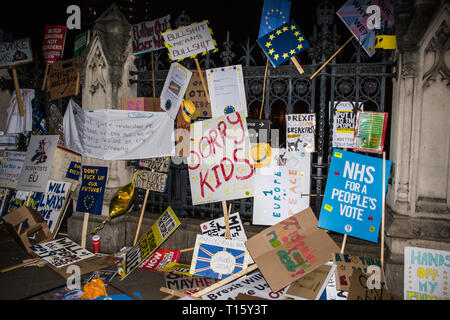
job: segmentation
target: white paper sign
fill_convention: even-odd
[[[174,149],[174,145],[172,137],[174,133],[173,126],[173,121],[166,112],[154,112],[119,110],[106,109],[91,111],[84,111],[71,99],[64,117],[64,140],[67,148],[82,155],[103,160],[127,160],[171,156]]]
[[[172,63],[163,88],[160,97],[161,109],[165,111],[170,115],[171,119],[175,120],[177,116],[181,103],[186,91],[187,87],[192,76],[192,72],[184,67],[180,64],[176,62]]]
[[[59,138],[59,135],[32,135],[28,147],[25,160],[18,180],[17,187],[18,190],[26,191],[45,192],[55,153]]]
[[[0,167],[0,188],[10,188],[15,189],[17,184],[17,180],[21,172],[25,160],[26,152],[10,151],[5,151],[4,156],[4,161],[1,162]]]
[[[211,69],[206,70],[208,88],[211,101],[211,107],[212,117],[217,117],[236,111],[240,112],[241,116],[247,117],[247,106],[242,65],[235,65]]]
[[[309,207],[309,196],[302,196],[302,194],[309,194],[310,188],[310,153],[304,152],[298,154],[290,153],[286,153],[286,149],[272,149],[273,155],[271,165],[256,169],[255,186],[255,194],[253,208],[253,224],[260,225],[273,225],[280,222],[293,215]],[[283,163],[280,167],[280,162]]]
[[[223,216],[216,219],[200,224],[201,231],[204,235],[220,237],[225,237],[225,233],[226,229],[224,216]],[[247,239],[243,225],[241,221],[239,213],[230,214],[229,221],[230,235],[232,239],[237,240],[246,241]]]
[[[331,112],[333,112],[333,137],[332,146],[335,148],[353,148],[354,137],[355,127],[355,120],[356,116],[353,110],[353,103],[346,101],[340,102],[334,102],[334,107],[331,107],[331,103],[330,101]],[[362,109],[362,104],[360,103],[360,109]]]
[[[290,114],[286,115],[286,146],[288,152],[315,152],[315,134],[316,118],[314,113],[306,113],[304,114]]]

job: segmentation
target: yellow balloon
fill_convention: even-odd
[[[134,194],[134,184],[133,182],[118,190],[112,199],[110,205],[109,212],[109,216],[112,218],[119,216],[127,212],[131,204],[132,199]]]

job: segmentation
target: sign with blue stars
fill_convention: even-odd
[[[270,32],[289,21],[290,12],[291,8],[291,1],[285,0],[265,0],[263,6],[258,39]]]
[[[310,47],[309,43],[299,27],[292,19],[291,21],[281,26],[257,40],[257,42],[275,68]]]

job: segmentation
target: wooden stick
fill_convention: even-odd
[[[200,297],[218,288],[235,280],[247,274],[252,272],[257,269],[258,269],[258,265],[254,264],[242,270],[241,271],[230,276],[218,282],[191,295],[191,297]]]
[[[15,67],[13,67],[12,70],[13,77],[16,94],[17,103],[18,103],[20,117],[23,117],[24,115],[23,105],[22,100],[19,83],[18,78],[17,71]]]
[[[295,56],[293,56],[292,58],[291,56],[291,61],[292,61],[301,75],[302,73],[303,75],[304,71],[299,62]]]
[[[136,232],[133,246],[136,245],[137,241],[138,241],[139,233],[140,231],[143,218],[143,217],[145,210],[150,190],[148,189],[147,188],[143,204],[141,211],[140,217],[138,225]]]
[[[77,76],[76,83],[75,92],[75,96],[78,96],[80,88],[80,72],[81,71],[77,70]]]
[[[343,240],[340,252],[342,254],[344,253],[344,249],[346,244],[347,236],[347,234],[344,234]]]
[[[180,251],[181,253],[185,252],[189,252],[194,250],[194,246],[193,248],[189,248],[181,250]]]
[[[266,81],[268,70],[269,63],[269,59],[267,58],[265,71],[263,83],[262,100],[260,112],[259,117],[260,121],[262,119],[262,115],[264,106],[265,97]]]
[[[168,294],[172,296],[176,296],[181,298],[185,297],[189,297],[195,300],[204,300],[198,297],[195,297],[188,295],[176,290],[165,288],[167,287],[162,287],[161,286],[160,291]]]
[[[316,72],[310,77],[310,81],[311,80],[327,65],[342,49],[353,39],[353,35],[335,52]]]
[[[89,216],[90,214],[87,212],[85,212],[84,215],[83,225],[82,227],[81,244],[80,244],[82,248],[86,248],[86,242],[87,232]]]
[[[154,62],[154,53],[152,50],[151,54],[151,58],[152,74],[152,78],[153,94],[153,98],[157,97],[156,96],[155,79]]]
[[[223,212],[224,216],[225,226],[225,238],[231,240],[230,230],[229,223],[229,212],[227,211],[226,202],[227,201],[222,201]],[[230,211],[231,209],[231,204],[230,206]]]
[[[384,150],[383,152],[383,169],[382,190],[382,209],[381,230],[381,267],[384,268],[384,239],[385,219],[385,179],[386,168],[385,166],[386,154]]]
[[[48,72],[49,68],[49,64],[46,64],[45,73],[44,72],[44,77],[42,85],[41,91],[45,91],[45,90],[47,79]]]
[[[5,272],[11,271],[30,264],[38,262],[44,259],[42,258],[37,258],[21,264],[16,265],[6,268],[2,269],[0,272],[4,273]]]
[[[194,60],[196,64],[199,74],[202,84],[203,88],[205,92],[205,95],[207,98],[208,103],[212,102],[210,100],[209,94],[207,88],[207,86],[203,77],[203,75],[202,71],[200,67],[200,65],[197,58],[194,59]]]

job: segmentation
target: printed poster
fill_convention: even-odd
[[[178,262],[181,254],[180,250],[173,250],[163,249],[159,248],[148,258],[138,267],[141,269],[143,269],[157,272],[162,270],[168,263],[173,262]]]
[[[88,258],[94,257],[96,255],[83,248],[76,243],[69,239],[68,237],[63,238],[46,242],[31,246],[30,247],[31,251],[39,257],[42,258],[56,268],[60,268],[71,264],[76,263]]]
[[[345,101],[337,102],[335,101],[333,105],[330,101],[330,113],[333,112],[333,135],[332,146],[335,148],[353,148],[353,144],[355,129],[355,120],[356,118],[352,102]],[[361,102],[358,109],[360,110],[363,108]]]
[[[206,77],[211,103],[212,118],[218,117],[237,111],[244,117],[247,117],[247,105],[242,65],[234,65],[223,67],[210,69],[206,70]]]
[[[66,38],[67,26],[60,26],[56,25],[54,26],[50,26],[46,25],[44,28],[43,46],[42,48],[43,54],[43,58],[46,64],[52,64],[58,59],[62,58],[64,50],[65,38]]]
[[[86,166],[82,166],[82,180],[77,202],[76,211],[100,215],[102,211],[103,201],[106,184],[107,179],[108,167]]]
[[[383,159],[368,156],[338,149],[333,149],[333,152],[320,214],[318,227],[377,243],[382,214]],[[392,161],[386,160],[385,167],[385,192],[387,191],[391,165]]]
[[[171,156],[173,149],[173,120],[164,112],[148,112],[105,109],[99,110],[84,110],[71,99],[64,116],[64,135],[65,147],[84,156],[104,160],[131,160],[167,156]]]
[[[28,147],[25,159],[20,176],[19,177],[17,185],[17,189],[23,191],[45,192],[50,173],[52,166],[57,145],[59,139],[59,135],[32,135]]]
[[[286,153],[286,149],[272,149],[273,155],[271,165],[260,168],[256,168],[255,187],[255,193],[253,207],[253,218],[252,223],[256,225],[274,225],[295,214],[309,207],[309,197],[301,194],[309,194],[310,190],[310,182],[311,158],[310,153],[303,152],[302,154]],[[282,165],[278,164],[280,155],[287,161]]]
[[[189,275],[184,275],[179,273],[169,272],[164,273],[166,288],[180,291],[186,294],[190,295],[221,280],[207,277]]]
[[[286,146],[288,152],[308,152],[310,153],[315,151],[315,138],[316,118],[314,113],[308,113],[306,114],[290,114],[286,115]]]
[[[192,74],[192,72],[184,67],[180,64],[176,62],[172,63],[163,88],[160,97],[161,101],[161,109],[167,112],[172,120],[175,120],[176,118]]]
[[[169,206],[157,220],[138,241],[139,242],[127,252],[123,261],[122,267],[124,271],[121,276],[122,280],[128,276],[132,271],[138,267],[158,249],[165,240],[180,226],[180,222],[170,206]]]
[[[404,246],[404,300],[450,300],[449,290],[450,260],[450,251],[439,250],[424,248]]]
[[[250,146],[246,121],[238,112],[223,116],[196,122],[191,124],[190,135],[191,139],[190,152],[188,159],[188,166],[193,205],[251,197],[254,195],[254,168],[253,161],[250,155]]]
[[[248,262],[248,252],[243,241],[235,240],[230,240],[219,237],[212,237],[204,235],[197,235],[195,246],[192,258],[190,273],[196,275],[219,279],[224,279],[235,273],[247,268]]]
[[[73,56],[74,58],[82,55],[82,54],[85,50],[89,44],[90,40],[91,31],[87,29],[87,31],[75,36],[74,47],[74,52]]]
[[[353,147],[353,151],[369,152],[381,154],[383,152],[388,116],[388,112],[370,112],[358,111],[356,119],[354,140]]]
[[[131,38],[132,44],[133,54],[136,55],[165,48],[164,40],[161,34],[163,32],[170,28],[170,14],[165,16],[151,21],[142,22],[137,24],[132,25],[131,30]]]
[[[0,188],[6,188],[15,189],[17,185],[17,180],[20,175],[23,165],[25,160],[26,154],[25,152],[11,151],[5,151],[2,160],[0,164]]]

